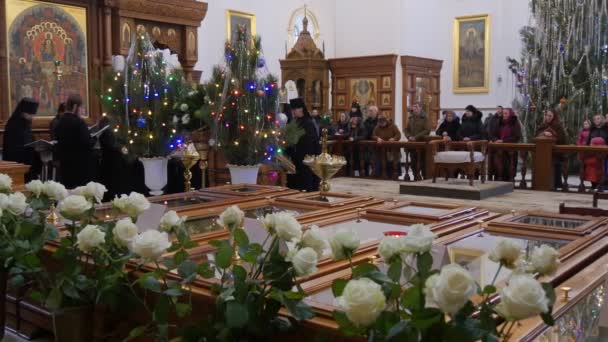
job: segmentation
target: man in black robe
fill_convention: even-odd
[[[306,132],[298,141],[296,145],[288,148],[287,153],[293,163],[294,163],[296,170],[295,174],[288,175],[288,187],[300,190],[313,191],[317,191],[319,187],[319,178],[315,176],[309,167],[303,164],[303,160],[306,155],[315,155],[320,153],[319,137],[317,131],[310,115],[306,108],[304,101],[299,98],[290,100],[291,113],[298,126]]]
[[[90,181],[94,180],[95,170],[96,172],[95,159],[93,153],[93,146],[95,141],[91,138],[88,127],[84,121],[80,116],[82,109],[82,98],[78,95],[70,95],[66,103],[66,111],[60,119],[56,128],[57,150],[57,158],[60,164],[60,182],[69,189],[84,185]]]
[[[3,146],[3,160],[8,161],[12,161],[32,166],[26,177],[26,181],[36,178],[40,171],[41,165],[34,150],[29,147],[25,147],[25,145],[33,142],[33,137],[31,125],[34,116],[37,112],[39,104],[35,99],[25,97],[21,99],[7,123],[5,127]]]

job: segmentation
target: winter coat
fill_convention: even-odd
[[[383,127],[377,126],[376,127],[373,132],[372,137],[373,140],[377,140],[379,138],[385,141],[391,140],[391,138],[395,141],[399,141],[401,138],[401,133],[395,124],[391,122],[388,122],[387,126]]]
[[[458,138],[458,132],[461,127],[460,118],[456,117],[450,122],[448,122],[448,121],[444,119],[444,120],[440,125],[436,131],[436,135],[438,136],[442,136],[445,131],[450,138],[454,141],[460,140]]]
[[[559,120],[554,120],[550,123],[543,122],[539,125],[537,127],[535,135],[537,137],[548,131],[556,138],[556,145],[562,145],[567,144],[568,140],[568,135],[565,127],[563,123]]]
[[[349,138],[353,138],[353,141],[357,141],[366,139],[366,133],[365,128],[361,125],[357,125],[359,126],[353,127],[351,126],[349,130]]]
[[[404,132],[406,138],[413,137],[417,140],[421,140],[425,136],[429,135],[430,132],[428,128],[428,119],[426,113],[423,112],[418,115],[413,114],[409,115],[406,128]]]
[[[511,115],[507,121],[500,118],[497,125],[494,127],[492,132],[490,132],[490,137],[489,137],[491,141],[501,140],[506,143],[516,143],[522,141],[522,129],[518,119],[516,115]],[[509,125],[510,132],[508,136],[501,138],[501,134],[502,130],[505,125]]]
[[[496,127],[500,122],[501,119],[499,114],[494,113],[496,114],[489,115],[485,120],[483,124],[482,131],[482,138],[489,140],[493,140],[491,138],[493,134],[493,133],[496,129]]]
[[[465,138],[469,138],[471,140],[479,140],[483,139],[484,135],[483,133],[482,116],[481,112],[476,112],[471,117],[463,116],[459,131],[458,132],[458,140],[461,140]]]
[[[604,141],[608,141],[608,131],[605,126],[600,127],[592,126],[590,129],[588,138],[587,143],[587,145],[591,145],[591,140],[594,138],[599,137],[604,139]]]
[[[373,119],[369,117],[363,122],[363,123],[366,133],[366,139],[368,140],[372,139],[372,136],[375,128],[376,128],[378,121],[378,119],[377,118]]]

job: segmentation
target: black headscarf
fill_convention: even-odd
[[[31,129],[31,122],[23,117],[24,113],[35,115],[38,108],[38,102],[31,98],[22,98],[9,119],[5,127],[3,150],[3,160],[12,161],[32,165],[33,161],[33,151],[30,149],[26,149],[24,145],[33,142],[33,137]]]

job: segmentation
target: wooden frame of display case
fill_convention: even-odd
[[[608,285],[608,254],[603,256],[568,279],[560,284],[560,288],[555,288],[556,292],[556,300],[553,307],[553,315],[556,325],[560,318],[564,316],[597,288],[603,285]],[[538,317],[534,317],[521,321],[517,324],[512,332],[509,340],[526,342],[537,341],[538,338],[549,329],[554,329],[548,326]],[[564,288],[568,288],[568,299],[565,298]],[[604,238],[604,244],[608,243],[608,238]],[[603,304],[608,306],[608,303]]]
[[[477,214],[489,211],[483,209],[479,209],[473,206],[470,207],[452,204],[435,203],[425,202],[418,202],[414,201],[408,202],[403,202],[393,201],[392,203],[388,202],[382,205],[376,207],[372,207],[366,210],[368,215],[392,216],[412,218],[419,220],[419,223],[433,223],[443,221],[449,221],[453,219],[461,219],[473,214]],[[396,209],[408,207],[408,206],[423,207],[434,209],[445,209],[443,213],[437,215],[397,211]]]
[[[595,217],[553,213],[541,211],[535,211],[537,212],[516,213],[504,216],[491,222],[488,226],[488,230],[493,230],[505,232],[510,232],[516,234],[523,229],[538,233],[554,233],[559,232],[560,235],[569,236],[584,236],[601,225],[606,224],[608,220]],[[540,217],[559,220],[586,221],[586,222],[577,227],[570,229],[556,227],[552,227],[538,224],[529,224],[516,222],[526,217]]]
[[[277,198],[277,202],[290,203],[299,203],[328,208],[332,208],[360,203],[361,207],[367,206],[365,202],[369,202],[374,200],[372,196],[366,197],[353,194],[338,193],[330,192],[304,192]],[[311,198],[317,198],[322,196],[343,198],[345,200],[333,203],[314,200]]]
[[[225,184],[227,185],[218,186],[202,189],[199,191],[201,192],[227,195],[240,197],[275,196],[281,196],[299,193],[299,191],[283,187],[266,185],[250,184]],[[236,190],[242,188],[246,188],[257,189],[253,191],[240,192]]]

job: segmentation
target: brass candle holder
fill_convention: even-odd
[[[192,173],[190,170],[198,161],[200,158],[199,154],[196,149],[192,143],[187,143],[180,151],[179,156],[185,168],[184,172],[184,176],[185,192],[191,191],[191,185]]]
[[[58,214],[54,203],[50,205],[49,213],[46,217],[46,222],[50,224],[55,226],[59,224],[60,223],[60,219]]]
[[[330,188],[328,181],[347,163],[345,157],[336,155],[332,155],[327,152],[328,131],[325,127],[322,131],[321,142],[322,150],[321,154],[314,156],[309,155],[305,156],[303,163],[307,166],[321,179],[320,188],[321,193],[329,192]]]

